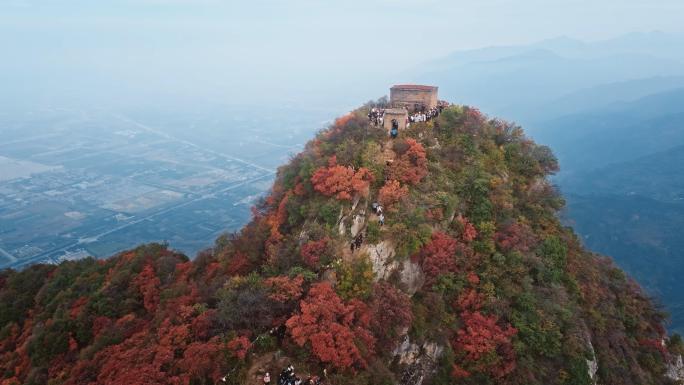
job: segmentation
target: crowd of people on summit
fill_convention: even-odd
[[[444,107],[440,103],[439,106],[428,109],[423,108],[423,109],[419,111],[409,115],[409,123],[420,122],[426,122],[439,116]]]
[[[443,102],[439,102],[436,107],[428,108],[424,105],[415,105],[412,113],[408,113],[408,118],[406,123],[406,127],[409,127],[411,123],[427,122],[439,116],[439,115],[447,105]],[[375,126],[383,126],[384,122],[385,109],[376,107],[369,109],[368,118],[371,124]],[[408,111],[408,108],[404,107]]]
[[[368,114],[369,121],[370,121],[372,125],[377,126],[382,126],[384,122],[384,109],[378,108],[372,107],[374,108],[371,108]]]

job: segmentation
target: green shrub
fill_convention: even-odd
[[[371,221],[373,222],[369,222],[366,228],[366,240],[367,242],[372,244],[376,244],[380,241],[381,237],[381,229],[378,223],[379,222]]]
[[[337,267],[338,280],[337,291],[340,296],[346,300],[353,298],[363,299],[364,300],[369,298],[372,292],[372,287],[374,275],[369,257],[365,256],[357,257],[353,262],[340,262]]]

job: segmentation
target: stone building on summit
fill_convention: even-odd
[[[429,109],[438,106],[438,87],[422,85],[405,84],[403,85],[394,85],[390,90],[390,103],[392,107],[398,108],[405,107],[410,110],[418,109],[423,106]]]

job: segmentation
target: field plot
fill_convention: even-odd
[[[295,120],[279,117],[265,117],[260,121],[240,118],[240,114],[224,114],[210,119],[202,115],[169,115],[162,119],[156,114],[46,110],[22,116],[4,115],[0,117],[0,267],[20,267],[39,262],[55,263],[89,256],[104,257],[145,242],[165,242],[192,257],[200,250],[212,246],[214,239],[224,232],[237,230],[250,218],[250,209],[270,186],[277,166],[298,150],[321,122],[315,113],[308,122],[298,115]],[[304,120],[309,129],[293,128]]]

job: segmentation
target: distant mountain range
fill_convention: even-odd
[[[567,196],[568,205],[565,220],[574,226],[589,248],[611,256],[661,300],[672,315],[672,328],[681,332],[684,328],[684,286],[678,278],[684,274],[684,125],[684,36],[659,32],[629,34],[605,41],[585,42],[563,37],[528,45],[489,48],[455,52],[409,73],[415,81],[438,84],[443,97],[479,107],[492,115],[505,116],[522,123],[537,141],[551,146],[559,159],[561,170],[555,179]]]
[[[535,124],[536,139],[553,146],[556,150],[564,170],[570,173],[604,166],[608,164],[637,159],[652,153],[656,153],[680,144],[684,144],[684,88],[648,96],[632,102],[613,104],[570,115],[557,117]]]
[[[631,34],[608,40],[588,43],[564,37],[543,41],[532,45],[496,47],[465,51],[458,51],[408,72],[406,76],[418,82],[439,84],[443,98],[480,106],[486,112],[501,116],[508,116],[526,123],[538,117],[540,109],[561,104],[574,93],[598,94],[587,90],[599,86],[598,95],[603,87],[609,89],[600,96],[604,103],[629,100],[668,88],[672,84],[682,84],[684,73],[684,37],[653,31],[652,33]],[[623,96],[619,83],[636,81],[641,81],[625,86],[631,90]],[[559,112],[566,113],[579,111],[567,110]]]

